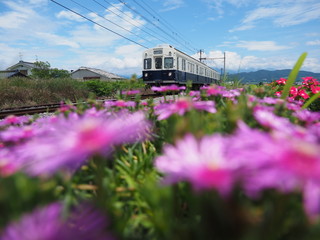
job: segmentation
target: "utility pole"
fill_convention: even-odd
[[[204,53],[202,49],[200,49],[200,57],[199,59],[201,63],[203,59],[204,60],[208,60],[223,59],[224,61],[223,73],[225,76],[226,72],[226,54],[224,51],[224,56],[220,58],[202,58],[202,53]]]
[[[202,62],[202,60],[205,60],[205,58],[202,58],[202,53],[204,53],[203,49],[200,49],[199,52],[200,52],[200,56],[199,61]]]

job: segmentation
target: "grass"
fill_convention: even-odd
[[[14,107],[34,105],[42,104],[55,103],[66,100],[76,101],[80,99],[84,99],[88,97],[90,93],[88,88],[82,83],[72,79],[60,79],[40,80],[21,78],[13,78],[9,79],[0,79],[0,107],[1,109]]]

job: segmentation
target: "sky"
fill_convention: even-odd
[[[134,74],[141,75],[142,67],[142,54],[145,49],[166,43],[194,57],[199,59],[199,50],[203,51],[202,57],[211,58],[205,63],[220,71],[224,64],[223,56],[225,52],[227,72],[245,72],[263,69],[271,70],[292,69],[299,56],[304,52],[309,53],[301,70],[320,73],[320,0],[107,0],[0,0],[0,70],[4,70],[21,60],[30,62],[41,61],[50,63],[51,67],[69,70],[75,70],[82,66],[96,68],[124,76]]]

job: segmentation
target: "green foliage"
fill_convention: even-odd
[[[292,87],[294,83],[302,65],[304,61],[307,56],[307,53],[303,53],[299,58],[294,67],[290,73],[286,84],[283,90],[281,97],[282,99],[286,99],[289,95],[290,88]]]
[[[85,99],[89,97],[89,89],[83,83],[73,79],[69,78],[46,79],[46,80],[39,79],[15,78],[11,78],[9,79],[4,79],[0,80],[0,108],[6,108],[24,106],[41,104],[56,103],[61,102],[59,101],[69,100],[74,102],[81,99]]]
[[[59,69],[55,68],[52,69],[50,64],[51,63],[47,62],[38,61],[34,63],[36,67],[32,69],[32,77],[38,79],[42,79],[61,78],[66,78],[70,77],[70,73],[66,70]]]
[[[142,88],[144,87],[144,83],[140,80],[134,80],[134,78],[130,80],[111,81],[107,81],[95,80],[85,81],[84,83],[90,90],[92,92],[97,96],[114,96],[121,91],[125,90]]]

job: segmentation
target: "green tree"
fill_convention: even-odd
[[[51,66],[49,62],[46,62],[38,61],[34,63],[35,67],[36,68],[33,68],[31,72],[32,72],[32,77],[40,79],[43,79],[50,78],[50,66]]]
[[[50,68],[51,66],[49,62],[46,62],[38,61],[34,63],[36,67],[33,69],[32,70],[32,77],[39,79],[43,79],[60,78],[66,78],[70,77],[70,73],[66,70],[54,68]]]

